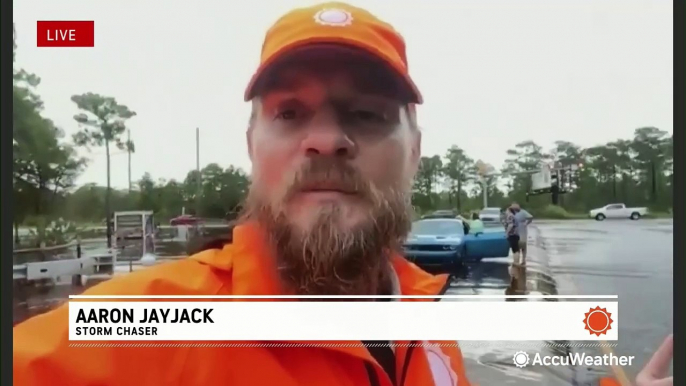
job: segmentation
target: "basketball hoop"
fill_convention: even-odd
[[[536,191],[541,190],[548,189],[552,186],[551,179],[551,168],[549,164],[544,164],[541,165],[540,171],[535,173],[531,175],[532,186],[532,190]]]

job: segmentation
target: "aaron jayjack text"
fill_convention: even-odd
[[[137,323],[215,323],[210,315],[213,309],[201,309],[197,308],[191,309],[176,309],[152,308],[150,309],[143,309],[143,316]],[[134,323],[134,309],[121,309],[113,308],[111,309],[92,309],[88,310],[80,309],[77,316],[76,323]]]

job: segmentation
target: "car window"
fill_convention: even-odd
[[[450,220],[452,221],[418,221],[412,224],[412,234],[429,235],[453,235],[457,234],[462,235],[464,234],[464,229],[461,221]]]
[[[614,205],[610,205],[609,204],[608,209],[621,209],[622,207],[622,205],[619,205],[615,204]]]
[[[494,209],[485,209],[480,212],[480,214],[495,215],[499,215],[500,213],[500,209],[496,209],[498,208]]]

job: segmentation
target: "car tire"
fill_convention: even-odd
[[[639,220],[641,216],[640,213],[636,212],[635,212],[631,214],[630,219],[633,220]]]
[[[601,221],[605,220],[606,216],[604,214],[600,213],[596,215],[595,218],[597,221]]]

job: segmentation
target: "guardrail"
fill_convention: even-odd
[[[111,253],[96,254],[73,259],[67,259],[39,262],[35,262],[13,265],[13,280],[26,280],[30,281],[34,280],[53,279],[62,276],[84,275],[105,274],[114,274],[116,263],[116,252],[109,252]]]
[[[18,249],[13,251],[13,255],[17,264],[13,264],[13,280],[26,281],[53,279],[63,276],[92,275],[106,274],[114,275],[117,264],[117,245],[105,253],[99,253],[82,256],[81,247],[87,244],[101,244],[102,240],[77,239],[65,244],[47,247]],[[227,229],[232,229],[230,224],[204,224],[200,227],[178,226],[165,226],[159,227],[173,231],[175,237],[187,242],[193,239],[204,240],[219,235],[225,235]],[[36,254],[40,255],[37,261],[20,262],[16,261],[16,256]],[[188,256],[188,250],[185,255],[165,256],[156,256],[157,262],[176,260]],[[134,265],[139,265],[133,260],[128,261],[129,270],[132,271]],[[75,248],[76,258],[64,258],[73,256],[75,251],[71,248]]]

